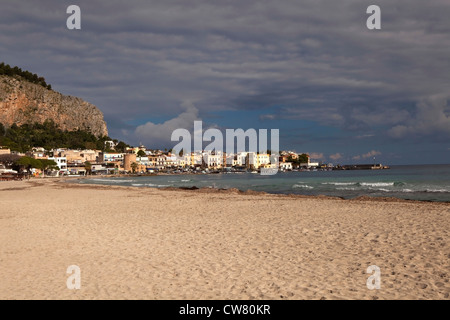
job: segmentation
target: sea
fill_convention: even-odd
[[[405,165],[401,166],[393,166],[386,170],[358,170],[287,172],[280,172],[272,176],[266,176],[254,173],[189,174],[163,175],[138,177],[138,176],[103,178],[101,176],[78,180],[77,183],[84,184],[112,185],[148,188],[164,188],[169,187],[190,188],[194,187],[201,188],[212,188],[225,189],[236,188],[243,191],[250,190],[278,194],[321,195],[340,197],[346,199],[350,199],[362,196],[379,197],[392,197],[404,199],[443,202],[450,202],[450,165]]]

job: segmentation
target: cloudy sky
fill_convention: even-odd
[[[303,1],[287,0],[202,0],[122,1],[0,0],[0,60],[44,76],[54,89],[64,94],[78,96],[94,104],[103,111],[111,136],[135,145],[141,142],[148,147],[173,147],[176,143],[170,141],[171,132],[177,128],[191,129],[194,120],[203,120],[205,125],[222,129],[255,128],[280,129],[280,148],[312,153],[316,159],[336,163],[358,163],[375,161],[390,164],[450,163],[450,2],[446,0],[417,1],[311,0]],[[81,30],[68,30],[66,9],[71,3],[81,7]],[[381,30],[368,30],[366,8],[374,3],[381,7]]]

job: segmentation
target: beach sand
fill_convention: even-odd
[[[317,197],[302,197],[256,194],[241,194],[233,191],[215,192],[76,185],[50,180],[33,180],[29,182],[0,182],[0,299],[449,299],[450,248],[448,243],[450,226],[450,204],[400,201],[346,200]],[[81,268],[81,290],[68,290],[66,268],[75,264]],[[365,284],[369,276],[366,271],[373,264],[381,269],[381,290],[369,290]]]

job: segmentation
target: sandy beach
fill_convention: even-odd
[[[50,180],[36,180],[28,182],[0,182],[0,299],[449,299],[450,248],[448,243],[450,226],[450,204],[403,201],[345,200],[320,197],[302,197],[256,194],[242,194],[236,191],[216,192],[77,185]],[[81,268],[81,290],[68,290],[66,268],[75,264]],[[365,284],[369,276],[365,270],[373,264],[381,269],[381,289],[369,290]]]

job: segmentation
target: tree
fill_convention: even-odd
[[[7,167],[11,167],[15,165],[16,161],[18,161],[20,158],[20,156],[12,154],[6,154],[4,155],[0,155],[0,163],[4,164]]]
[[[3,75],[20,77],[25,80],[42,86],[46,88],[51,89],[51,86],[46,84],[45,78],[44,78],[25,70],[25,71],[20,68],[16,66],[15,67],[11,67],[11,66],[2,62],[0,65],[0,75]]]
[[[85,149],[88,150],[92,150],[96,149],[96,143],[94,142],[89,141],[85,143]]]
[[[31,174],[31,169],[42,169],[42,161],[38,159],[36,159],[29,157],[22,157],[16,161],[16,165],[18,165],[22,170],[26,170],[28,174]]]
[[[25,152],[29,151],[32,147],[37,146],[43,147],[48,150],[57,148],[80,149],[91,149],[104,150],[105,146],[104,141],[112,140],[108,137],[98,137],[87,131],[78,130],[76,131],[62,131],[53,121],[45,121],[44,123],[24,124],[20,126],[13,124],[10,128],[4,129],[3,136],[0,128],[0,145],[10,148],[13,151]],[[123,150],[122,154],[127,146],[123,141],[119,145]]]
[[[132,170],[133,174],[136,173],[138,166],[139,165],[135,162],[134,161],[131,165]]]
[[[137,154],[138,157],[145,157],[146,155],[146,154],[143,150],[139,150]]]
[[[299,156],[295,159],[291,156],[288,157],[288,162],[291,162],[295,164],[300,165],[302,163],[308,163],[309,155],[307,154],[300,154],[302,155],[297,155]]]
[[[29,173],[31,173],[31,158],[27,157],[23,157],[19,159],[14,163],[20,167],[20,171],[24,171],[25,170]]]
[[[86,174],[91,175],[92,173],[92,164],[88,161],[86,161],[85,164]]]
[[[301,163],[308,163],[309,155],[305,154],[302,154],[298,156],[298,162]]]
[[[42,165],[42,169],[45,176],[45,172],[46,172],[50,170],[55,170],[59,169],[56,162],[52,160],[43,159],[42,161],[41,159]]]
[[[121,141],[116,145],[115,150],[120,153],[124,153],[126,149],[128,146],[128,145]]]
[[[42,169],[43,165],[41,160],[32,158],[29,159],[31,159],[30,162],[30,167],[36,169]]]

